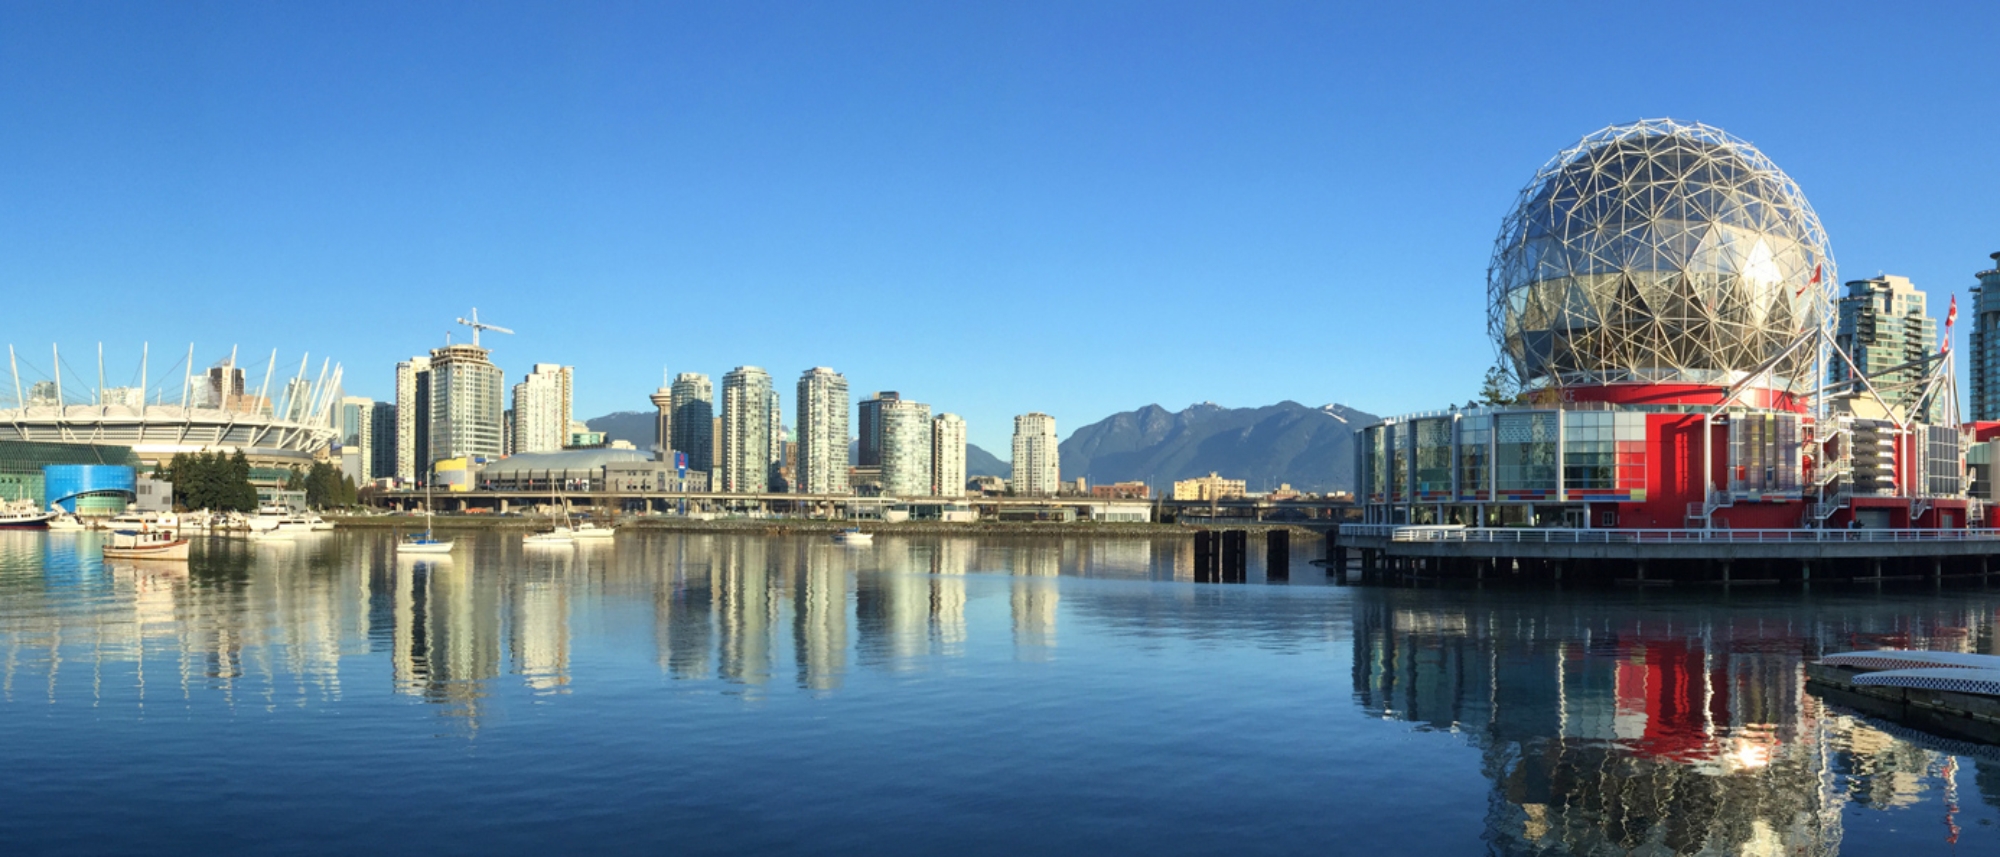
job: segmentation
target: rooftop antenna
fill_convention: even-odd
[[[476,307],[471,310],[471,319],[461,318],[456,319],[456,323],[473,328],[473,343],[475,347],[479,346],[479,338],[482,330],[490,330],[502,333],[512,334],[515,332],[507,328],[480,322]]]

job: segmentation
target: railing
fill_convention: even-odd
[[[2000,541],[2000,530],[1934,529],[1767,529],[1761,530],[1683,529],[1474,528],[1450,526],[1418,526],[1371,524],[1345,524],[1339,529],[1342,536],[1387,538],[1395,542],[1462,542],[1547,544],[1810,543],[1957,542]]]

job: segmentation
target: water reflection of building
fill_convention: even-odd
[[[509,626],[509,647],[516,671],[523,675],[529,686],[541,690],[552,690],[569,684],[569,635],[568,620],[570,587],[563,581],[531,580],[519,582],[513,589],[511,600],[512,614]]]
[[[1057,609],[1060,598],[1057,577],[1060,571],[1063,547],[1060,543],[1038,542],[1014,545],[1010,557],[1014,578],[1011,584],[1010,600],[1013,632],[1018,656],[1043,657],[1056,645]]]
[[[856,624],[858,660],[865,665],[895,669],[905,668],[929,651],[931,604],[929,562],[922,547],[904,538],[879,540],[866,558],[873,561],[874,568],[856,570]]]
[[[933,641],[939,654],[951,656],[962,655],[967,636],[966,617],[967,592],[965,576],[969,571],[977,543],[966,539],[944,539],[928,546],[931,595],[930,602],[930,628]]]
[[[814,690],[831,690],[839,687],[846,670],[849,574],[847,552],[838,546],[801,543],[798,547],[799,579],[792,589],[795,656],[799,686]]]
[[[499,587],[477,587],[470,557],[459,557],[450,562],[399,561],[396,606],[396,634],[393,660],[395,685],[399,692],[421,696],[427,701],[447,706],[452,713],[466,717],[476,726],[486,692],[486,683],[500,674]]]
[[[653,599],[655,614],[655,641],[660,667],[673,677],[680,679],[707,678],[714,635],[714,578],[716,573],[712,539],[675,538],[667,542],[664,556],[651,559],[655,573],[664,578],[653,581]]]
[[[1367,713],[1465,733],[1481,748],[1492,789],[1487,819],[1494,853],[1831,854],[1842,838],[1841,810],[1851,803],[1878,809],[1907,807],[1935,789],[1955,789],[1956,763],[1947,755],[1913,746],[1850,716],[1831,713],[1805,690],[1803,662],[1821,651],[1850,648],[1868,640],[1931,648],[1989,648],[1994,637],[1989,619],[1970,607],[1954,615],[1914,617],[1895,609],[1817,607],[1752,619],[1728,610],[1661,615],[1554,605],[1409,605],[1399,593],[1366,593],[1355,600],[1353,681],[1357,701]]]
[[[769,680],[771,669],[770,643],[775,605],[770,596],[768,539],[728,539],[722,541],[717,552],[719,568],[715,587],[719,644],[718,673],[722,679],[759,686]]]
[[[1354,683],[1359,704],[1368,712],[1465,732],[1481,747],[1492,792],[1488,815],[1488,837],[1497,853],[1666,853],[1797,854],[1834,853],[1840,840],[1839,812],[1819,787],[1825,769],[1819,725],[1807,718],[1800,653],[1809,650],[1809,640],[1774,634],[1737,648],[1726,626],[1594,622],[1556,610],[1398,609],[1391,599],[1362,598],[1356,609]]]

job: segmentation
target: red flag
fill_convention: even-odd
[[[1817,284],[1822,280],[1822,266],[1816,264],[1815,269],[1807,284],[1801,287],[1795,294],[1795,298],[1801,297],[1810,286]]]

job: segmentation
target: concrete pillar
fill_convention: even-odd
[[[1730,585],[1732,578],[1732,561],[1726,559],[1721,562],[1721,579],[1725,586]]]

